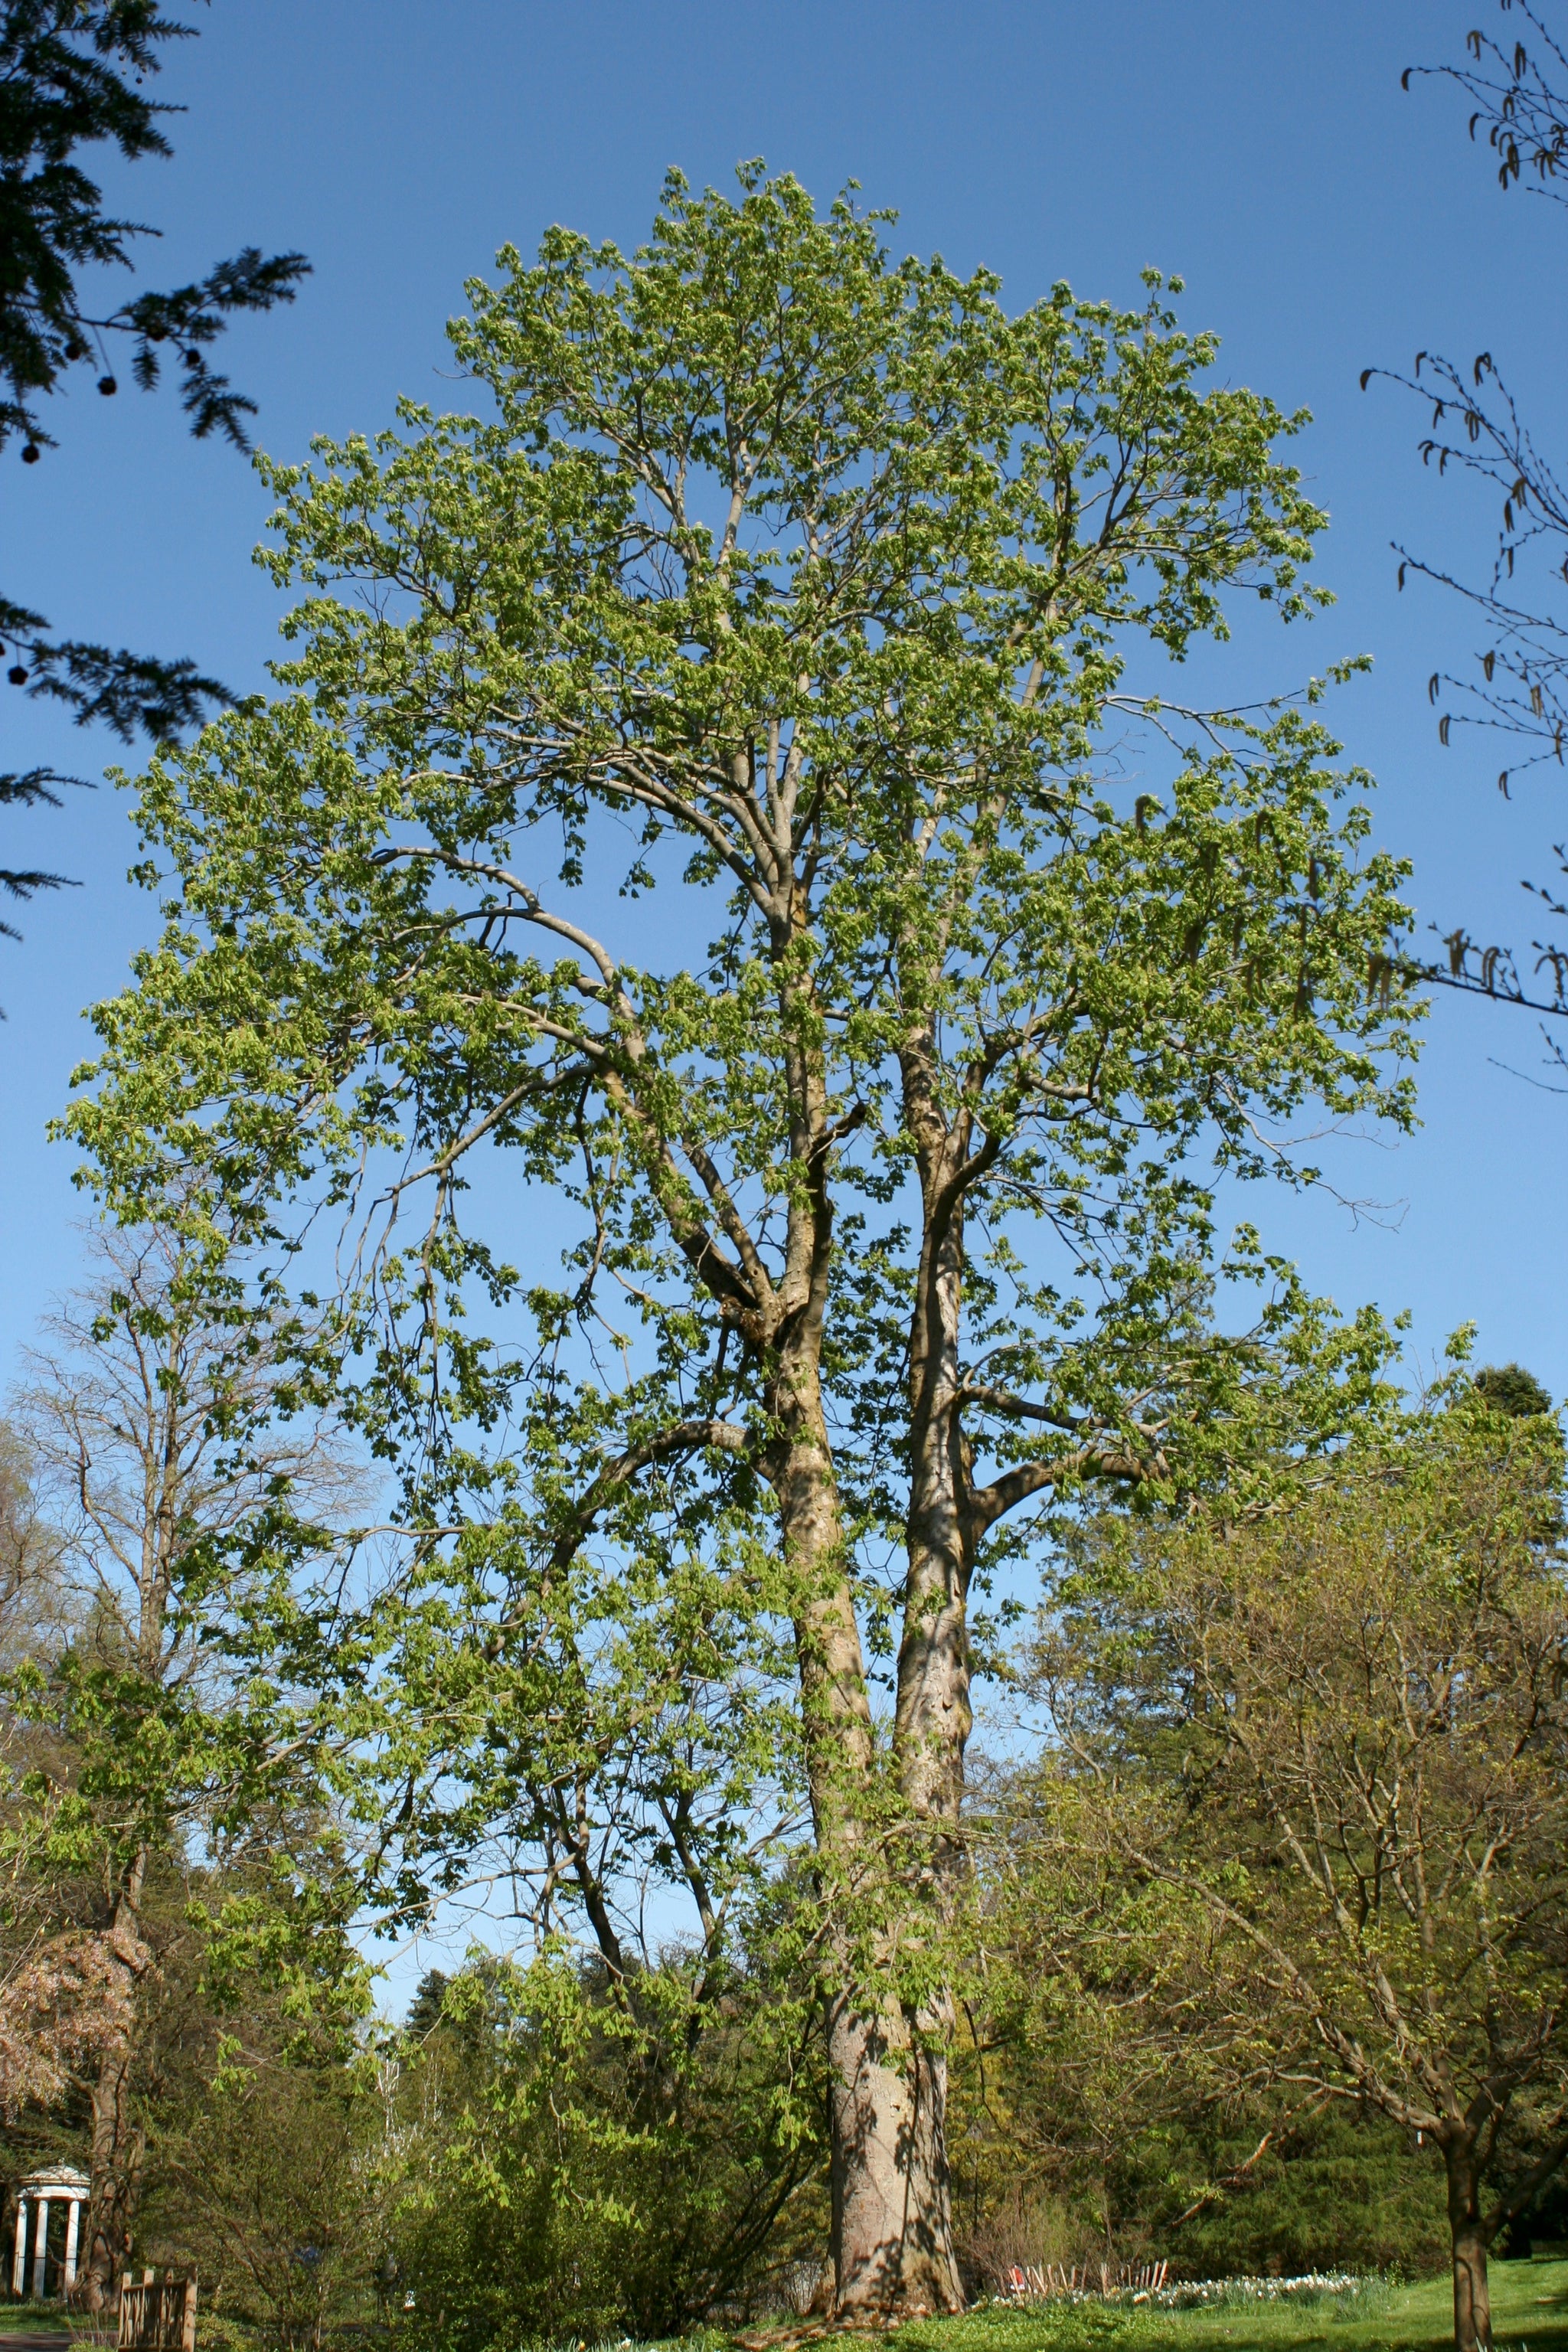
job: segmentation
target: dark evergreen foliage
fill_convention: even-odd
[[[1516,1419],[1551,1412],[1553,1399],[1534,1376],[1518,1363],[1511,1362],[1504,1366],[1481,1368],[1475,1376],[1474,1388],[1491,1408]]]
[[[108,311],[85,307],[78,274],[105,265],[133,268],[132,241],[157,232],[106,211],[100,189],[76,160],[79,150],[103,142],[128,162],[171,152],[161,120],[175,110],[145,94],[165,44],[192,37],[195,28],[161,14],[153,0],[0,0],[0,451],[20,437],[22,461],[32,465],[56,442],[42,420],[42,404],[77,370],[94,375],[100,395],[118,390],[111,349],[128,344],[131,378],[144,390],[157,385],[169,352],[177,352],[182,400],[196,438],[217,433],[243,450],[254,404],[211,367],[207,352],[234,312],[266,310],[290,299],[309,264],[297,253],[266,257],[255,247],[216,265],[203,279],[163,292],[147,291]],[[42,614],[0,595],[9,684],[66,705],[80,726],[101,720],[126,742],[139,733],[161,741],[200,721],[210,705],[229,699],[223,686],[185,660],[167,660],[54,635]],[[39,770],[0,777],[0,803],[26,806],[57,801],[53,786],[71,780]],[[43,870],[0,869],[0,890],[20,899],[63,878]]]
[[[447,1988],[449,1980],[446,1973],[437,1969],[429,1969],[422,1974],[405,2018],[405,2031],[412,2041],[422,2041],[442,2021]]]
[[[1306,2112],[1249,2163],[1258,2137],[1235,2124],[1221,2129],[1201,2112],[1194,2116],[1191,2139],[1177,2134],[1170,2146],[1152,2134],[1140,2143],[1123,2185],[1162,2253],[1187,2276],[1296,2274],[1315,2270],[1418,2273],[1441,2271],[1447,2264],[1448,2231],[1441,2177],[1412,2136],[1369,2110],[1333,2105]],[[1172,2210],[1175,2181],[1189,2171],[1197,2156],[1218,2192],[1179,2218]]]

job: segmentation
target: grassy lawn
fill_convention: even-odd
[[[1083,2306],[1047,2306],[1036,2310],[986,2309],[947,2322],[913,2323],[897,2331],[900,2352],[1428,2352],[1451,2343],[1451,2286],[1447,2276],[1379,2295],[1377,2309],[1343,2310],[1331,2300],[1306,2305],[1276,2305],[1170,2312]],[[1494,2336],[1500,2352],[1568,2352],[1568,2262],[1493,2263],[1490,2274]]]
[[[977,2310],[957,2319],[910,2323],[895,2331],[898,2352],[1443,2352],[1451,2343],[1451,2287],[1447,2276],[1372,2295],[1373,2308],[1350,2306],[1328,2298],[1312,2305],[1283,2304],[1173,2311],[1085,2305]],[[1568,2262],[1493,2263],[1490,2273],[1494,2336],[1499,2352],[1568,2352]],[[62,2346],[68,2340],[59,2305],[0,2305],[0,2345],[11,2335],[58,2331]],[[710,2352],[724,2344],[717,2331],[700,2331]],[[784,2342],[797,2335],[781,2330]]]

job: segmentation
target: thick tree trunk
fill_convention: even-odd
[[[962,2309],[963,2298],[952,2251],[950,2189],[945,2152],[946,2053],[928,2051],[896,2002],[879,2019],[867,2018],[845,1997],[832,2005],[828,2040],[832,2065],[832,2197],[837,2310],[841,2316]]]
[[[944,2138],[946,2060],[902,2008],[889,1979],[894,1947],[886,1925],[858,1937],[849,1917],[868,1891],[879,1905],[886,1890],[868,1888],[864,1872],[885,1866],[867,1836],[875,1807],[878,1769],[865,1668],[817,1373],[817,1335],[808,1317],[782,1349],[768,1402],[782,1436],[770,1468],[790,1572],[819,1877],[827,1903],[839,1916],[826,2027],[831,2084],[832,2256],[837,2312],[865,2317],[963,2307],[952,2249]]]
[[[904,1623],[899,1660],[895,1740],[900,1787],[911,1810],[934,1833],[928,1865],[936,1881],[945,1881],[952,1867],[963,1801],[964,1753],[972,1722],[966,1601],[973,1553],[968,1511],[970,1463],[957,1401],[958,1277],[954,1267],[947,1278],[931,1281],[933,1312],[917,1327],[915,1359],[920,1385],[912,1401],[910,1508],[906,1532],[907,1574]],[[956,1215],[949,1227],[943,1256],[959,1256],[963,1233]]]
[[[963,1160],[966,1134],[933,1155],[921,1153],[928,1225],[911,1355],[911,1487],[904,1628],[900,1657],[894,1741],[897,1791],[904,1830],[890,1881],[878,1889],[884,1911],[875,1954],[844,1950],[843,1984],[830,2005],[833,2248],[838,2315],[857,2317],[963,2310],[963,2294],[953,2244],[945,2130],[951,2002],[942,1992],[919,2014],[899,1998],[897,1958],[901,1936],[929,1943],[949,1912],[956,1867],[964,1750],[970,1722],[966,1593],[971,1562],[964,1514],[968,1468],[956,1402],[956,1340],[963,1252],[959,1188],[948,1181]],[[855,1740],[847,1742],[847,1689],[815,1706],[806,1687],[806,1717],[835,1735],[812,1779],[817,1842],[829,1873],[852,1882],[858,1827],[847,1774],[870,1789],[875,1768],[868,1713]],[[838,1605],[837,1652],[859,1695],[866,1685],[848,1584]],[[826,1656],[820,1629],[813,1636],[818,1656]],[[931,1196],[947,1187],[936,1217]]]
[[[901,1790],[911,1810],[933,1832],[928,1864],[933,1885],[942,1894],[954,1864],[963,1794],[964,1752],[971,1724],[967,1595],[973,1560],[970,1453],[963,1424],[960,1339],[965,1251],[964,1196],[975,1162],[971,1160],[972,1126],[967,1115],[949,1127],[939,1111],[926,1054],[911,1044],[903,1059],[906,1113],[917,1136],[924,1230],[909,1348],[910,1486],[905,1615],[899,1665],[895,1738]]]
[[[1489,2352],[1492,2343],[1488,2269],[1488,2235],[1480,2214],[1479,2188],[1474,2147],[1468,2137],[1457,2137],[1445,2147],[1448,2217],[1451,2229],[1455,2352]]]

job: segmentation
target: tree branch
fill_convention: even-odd
[[[713,1419],[678,1423],[616,1457],[598,1474],[573,1511],[570,1521],[557,1538],[552,1555],[552,1566],[558,1572],[565,1569],[605,1506],[645,1468],[679,1454],[711,1449],[743,1454],[751,1444],[749,1433],[735,1424]]]

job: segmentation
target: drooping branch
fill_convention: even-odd
[[[500,862],[468,856],[421,845],[401,845],[380,854],[379,863],[415,857],[489,882],[511,894],[514,904],[480,912],[532,924],[562,938],[590,961],[599,979],[587,992],[611,1007],[618,1035],[594,1035],[555,1024],[531,1007],[520,1008],[536,1033],[588,1055],[607,1096],[634,1124],[650,1155],[658,1194],[673,1238],[713,1297],[756,1339],[763,1336],[773,1300],[773,1286],[753,1239],[706,1149],[693,1138],[680,1136],[681,1146],[714,1206],[721,1227],[740,1253],[740,1269],[722,1251],[701,1220],[687,1208],[690,1193],[663,1132],[640,1101],[637,1078],[649,1061],[647,1041],[634,1005],[620,981],[619,965],[606,946],[581,927],[548,909],[529,885]],[[526,1084],[518,1087],[419,1174],[444,1177],[458,1157],[495,1129],[531,1090]],[[559,1087],[568,1074],[553,1072],[546,1083]]]
[[[628,1972],[625,1952],[613,1921],[603,1878],[594,1867],[590,1849],[585,1785],[578,1780],[574,1805],[569,1808],[565,1790],[552,1790],[556,1830],[571,1858],[584,1907],[606,1968],[616,1980],[625,1982]]]
[[[697,1910],[702,1930],[704,1955],[710,1960],[716,1954],[721,1923],[708,1878],[690,1836],[690,1793],[683,1789],[673,1808],[661,1795],[657,1801],[658,1812],[664,1822]]]
[[[1404,2127],[1436,2135],[1447,2120],[1436,2105],[1430,2109],[1414,2105],[1396,2093],[1363,2053],[1357,2039],[1345,2032],[1292,1954],[1211,1885],[1193,1879],[1149,1853],[1129,1845],[1126,1858],[1158,1883],[1195,1894],[1218,1921],[1233,1928],[1288,1984],[1300,2009],[1308,2016],[1319,2039],[1352,2082],[1359,2094]],[[1332,2095],[1343,2086],[1331,2079],[1320,2086]]]
[[[1172,2230],[1178,2229],[1210,2204],[1217,2201],[1228,2190],[1241,2186],[1269,2148],[1285,2137],[1290,2126],[1301,2113],[1314,2113],[1325,2104],[1330,2094],[1320,2091],[1290,2111],[1284,2118],[1263,2133],[1251,2153],[1238,2165],[1215,2181],[1206,2184],[1199,2196],[1169,2225]]]
[[[469,857],[436,846],[403,844],[377,853],[373,863],[387,866],[404,860],[429,862],[455,874],[463,874],[489,882],[510,892],[517,903],[514,907],[484,910],[520,919],[554,933],[580,950],[594,963],[605,988],[616,991],[622,1009],[629,1019],[631,1005],[617,986],[618,966],[607,949],[591,934],[544,907],[532,888],[499,862]]]

